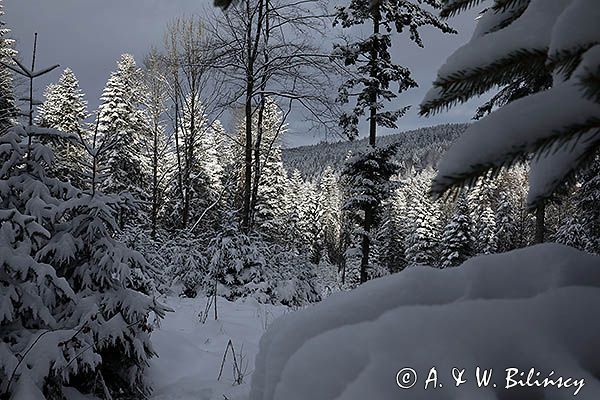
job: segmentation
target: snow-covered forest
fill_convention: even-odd
[[[224,399],[228,400],[439,399],[596,399],[600,394],[600,70],[600,5],[597,0],[215,0],[214,5],[164,23],[164,37],[141,59],[127,53],[116,59],[98,100],[84,93],[75,70],[54,59],[55,65],[38,65],[38,35],[31,31],[32,53],[23,51],[4,20],[0,29],[0,400]],[[478,10],[473,37],[453,52],[432,82],[420,82],[403,62],[400,37],[427,53],[429,40],[443,41],[457,33],[453,18]],[[463,123],[430,124],[425,118],[474,101],[476,105]],[[288,134],[315,135],[324,139],[303,148],[286,146]],[[401,122],[413,107],[422,115],[422,128],[405,130]],[[405,104],[404,95],[422,85],[430,90],[420,104]],[[477,368],[498,371],[495,383],[480,383]]]

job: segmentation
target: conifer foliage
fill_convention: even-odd
[[[537,205],[551,197],[567,180],[571,180],[597,153],[600,142],[599,134],[600,106],[597,95],[600,58],[600,37],[595,22],[600,16],[600,10],[594,0],[543,0],[515,1],[495,0],[479,19],[473,39],[453,54],[439,71],[434,86],[421,105],[421,114],[430,115],[484,93],[497,86],[513,84],[533,75],[540,77],[547,76],[549,67],[553,77],[551,88],[535,93],[526,92],[523,97],[503,106],[472,125],[450,150],[440,165],[440,171],[433,185],[433,192],[440,194],[459,186],[473,183],[491,170],[495,171],[519,161],[528,161],[531,155],[535,155],[531,161],[529,205]],[[442,14],[448,16],[458,13],[480,2],[445,0]],[[475,150],[486,147],[485,152]]]

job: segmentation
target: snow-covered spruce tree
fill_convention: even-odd
[[[158,274],[139,252],[133,250],[115,238],[119,235],[118,216],[138,213],[137,203],[130,194],[106,195],[99,191],[101,181],[100,162],[117,142],[98,144],[96,129],[90,142],[85,142],[85,148],[90,157],[87,186],[92,189],[83,191],[63,203],[61,208],[62,218],[54,227],[55,233],[38,255],[41,260],[51,260],[61,276],[65,277],[77,294],[77,304],[73,311],[72,321],[83,327],[93,344],[93,352],[101,359],[95,372],[103,386],[104,396],[146,396],[151,392],[145,377],[148,360],[155,355],[150,340],[151,327],[149,319],[152,312],[161,319],[167,309],[156,302],[150,295],[153,290],[154,276]],[[83,376],[75,382],[86,392],[93,392],[95,388],[89,376]]]
[[[286,187],[287,179],[282,160],[281,144],[281,136],[286,132],[286,126],[283,122],[283,115],[275,102],[268,98],[263,112],[262,129],[261,158],[258,189],[256,194],[253,220],[257,230],[261,232],[270,238],[276,238],[284,236],[285,225],[286,195]]]
[[[302,219],[305,214],[305,201],[304,180],[299,170],[294,169],[287,180],[287,196],[285,204],[287,209],[285,211],[286,217],[287,234],[286,241],[300,247],[302,244]]]
[[[588,236],[588,232],[586,231],[584,223],[582,223],[582,218],[578,215],[573,215],[562,224],[554,236],[554,241],[558,243],[564,244],[584,251],[592,247],[591,240]]]
[[[591,253],[600,254],[600,211],[598,207],[600,203],[600,156],[596,156],[589,169],[582,174],[582,182],[581,187],[577,191],[575,203],[577,208],[577,212],[582,216],[586,236],[589,238],[589,243],[585,250]]]
[[[399,94],[418,85],[412,77],[410,70],[394,63],[390,51],[392,44],[392,30],[399,34],[407,31],[411,40],[420,47],[424,47],[419,31],[424,26],[431,26],[445,33],[456,33],[453,29],[424,7],[424,2],[432,9],[440,9],[441,3],[437,0],[416,1],[404,0],[351,0],[347,6],[338,6],[335,15],[334,25],[340,24],[344,28],[352,28],[356,26],[370,25],[371,33],[368,37],[354,42],[343,44],[335,44],[332,56],[341,58],[347,66],[355,66],[355,76],[340,87],[338,100],[343,104],[348,103],[351,97],[356,97],[356,104],[351,113],[343,114],[339,123],[351,139],[359,136],[358,126],[361,118],[366,114],[369,122],[369,140],[371,146],[375,146],[378,126],[389,128],[396,128],[396,121],[407,111],[408,107],[392,111],[384,111],[384,101],[392,101]],[[399,85],[396,93],[389,88],[391,84]]]
[[[302,306],[311,303],[317,302],[321,300],[320,289],[316,267],[307,253],[276,244],[270,249],[270,257],[268,263],[271,269],[271,278],[275,283],[275,298],[273,302],[280,303],[288,306],[295,307]]]
[[[361,283],[361,265],[362,255],[360,241],[361,243],[361,237],[360,232],[349,233],[350,238],[349,242],[350,242],[344,253],[344,262],[342,270],[340,272],[340,277],[341,287],[345,290],[350,290],[358,287]],[[354,224],[353,228],[357,228]]]
[[[219,120],[215,120],[211,125],[216,143],[216,152],[219,165],[222,171],[223,178],[224,180],[231,179],[238,171],[237,165],[240,161],[239,150],[240,152],[240,147],[229,135]]]
[[[52,151],[33,140],[29,159],[28,156],[28,132],[32,128],[16,127],[2,130],[0,138],[0,299],[0,398],[16,398],[20,395],[33,399],[45,399],[44,394],[54,390],[79,370],[93,369],[98,362],[88,358],[84,358],[71,367],[67,365],[70,358],[77,352],[76,325],[65,324],[65,320],[71,316],[76,295],[66,280],[58,275],[54,266],[38,260],[38,254],[54,233],[50,231],[59,214],[61,203],[74,195],[76,191],[70,184],[54,179],[46,174],[46,168],[52,159]],[[44,360],[37,359],[32,364],[33,346],[44,350]]]
[[[493,182],[478,182],[470,191],[467,196],[467,200],[470,211],[470,218],[473,224],[472,228],[475,241],[475,254],[491,254],[497,252],[497,231],[496,216],[493,209],[495,201],[494,194],[497,189],[497,185]]]
[[[323,298],[327,297],[331,294],[340,291],[339,268],[329,260],[328,254],[325,252],[316,268],[316,277],[319,287],[320,296]]]
[[[350,212],[351,217],[360,228],[361,240],[360,250],[361,248],[360,282],[364,284],[368,280],[370,266],[369,259],[372,229],[378,226],[381,218],[381,204],[390,196],[391,188],[390,178],[397,173],[399,167],[392,159],[397,150],[397,143],[386,147],[378,148],[371,148],[363,153],[351,158],[346,164],[342,173],[344,177],[346,194],[343,208]]]
[[[341,243],[341,225],[342,214],[341,193],[339,185],[339,178],[330,166],[326,166],[320,181],[320,201],[323,207],[321,219],[321,224],[323,228],[323,238],[324,252],[330,262],[337,266],[341,265],[343,256],[343,251]]]
[[[100,394],[106,397],[149,393],[144,377],[144,369],[153,353],[149,340],[148,316],[152,310],[159,316],[165,311],[150,298],[131,288],[132,267],[144,265],[144,258],[111,238],[117,199],[100,195],[88,195],[68,183],[52,176],[52,150],[44,144],[50,135],[77,141],[73,135],[34,127],[24,128],[16,127],[3,134],[0,140],[0,181],[2,226],[0,232],[3,251],[0,256],[2,269],[1,288],[4,300],[1,307],[2,353],[0,371],[2,396],[9,398],[48,399],[64,398],[64,386],[71,386],[83,393]],[[28,143],[28,135],[33,135],[30,147]]]
[[[517,1],[495,0],[479,19],[473,38],[450,57],[438,73],[434,86],[421,105],[421,114],[429,115],[484,93],[496,87],[510,84],[527,76],[547,74],[549,68],[554,75],[551,89],[528,95],[503,106],[469,127],[460,139],[453,145],[439,165],[439,172],[432,189],[434,193],[441,194],[453,188],[472,184],[491,170],[495,172],[516,162],[531,159],[530,186],[528,201],[530,206],[542,204],[566,181],[570,180],[597,152],[600,141],[600,67],[600,33],[596,28],[600,10],[594,0],[537,0]],[[480,1],[460,0],[444,0],[443,16],[451,16],[475,5]],[[484,147],[486,152],[476,151]]]
[[[310,263],[319,264],[324,248],[324,228],[322,224],[322,217],[324,210],[316,185],[311,182],[305,182],[303,186],[304,197],[305,201],[302,207],[301,220],[300,226],[304,243],[303,249],[308,252]]]
[[[472,222],[470,217],[466,199],[462,196],[456,204],[454,214],[450,222],[446,225],[442,234],[440,245],[441,245],[441,267],[451,267],[460,265],[469,258],[474,255],[474,248],[473,236],[471,231],[472,227]]]
[[[298,170],[294,170],[291,175],[287,180],[285,195],[285,224],[286,228],[284,232],[285,236],[283,240],[286,244],[307,253],[311,262],[318,264],[320,258],[323,250],[323,227],[321,219],[323,211],[323,205],[316,186],[311,182],[305,182]]]
[[[146,201],[149,197],[148,191],[150,180],[150,168],[146,150],[144,146],[149,129],[141,107],[144,96],[140,70],[132,56],[124,53],[118,63],[117,71],[112,73],[104,89],[99,110],[99,131],[102,135],[101,141],[113,144],[103,157],[102,164],[108,169],[106,178],[101,184],[101,190],[106,193],[117,194],[124,192],[131,193],[136,200]],[[128,220],[145,221],[141,213],[136,216],[130,215],[119,215],[119,225],[123,227]]]
[[[511,168],[500,175],[497,180],[497,185],[495,213],[496,227],[495,237],[497,238],[497,252],[504,252],[524,247],[527,240],[523,223],[523,219],[530,219],[530,214],[526,210],[526,184],[527,180],[524,168]]]
[[[589,168],[582,173],[582,181],[574,191],[570,197],[572,200],[572,206],[569,217],[559,226],[554,238],[556,242],[565,244],[593,253],[600,254],[600,212],[597,205],[600,204],[600,159],[598,156],[592,163]]]
[[[438,253],[438,248],[440,237],[439,227],[440,223],[438,204],[433,202],[427,192],[427,187],[430,182],[431,171],[423,171],[418,176],[413,179],[407,199],[407,214],[410,224],[407,230],[405,248],[405,259],[408,265],[419,265],[438,266],[439,262]]]
[[[88,117],[86,102],[78,81],[71,69],[67,68],[64,71],[57,84],[50,84],[45,91],[45,101],[38,111],[38,122],[39,126],[74,134],[85,138],[84,120]],[[70,180],[78,187],[83,187],[83,179],[82,172],[84,168],[83,162],[87,154],[81,145],[74,145],[69,142],[49,143],[52,148],[56,158],[55,167],[55,175],[60,178]]]
[[[219,151],[220,149],[220,144],[224,138],[222,136],[224,131],[219,119],[212,123],[210,127],[201,138],[201,147],[200,158],[202,161],[202,167],[206,176],[207,176],[212,195],[211,198],[215,198],[217,194],[221,192],[224,182],[224,170],[221,164]]]
[[[113,394],[145,396],[151,392],[144,376],[149,361],[155,354],[150,341],[151,328],[149,318],[150,311],[161,317],[165,310],[146,294],[153,286],[147,275],[151,267],[140,253],[132,250],[114,238],[118,230],[116,216],[125,211],[130,211],[134,199],[113,195],[106,195],[98,192],[83,195],[65,202],[66,215],[71,216],[62,224],[58,225],[56,235],[42,251],[43,256],[53,260],[61,274],[66,277],[78,295],[73,317],[78,325],[84,326],[94,343],[94,350],[101,358],[99,369],[108,388]],[[82,379],[78,384],[93,390],[88,379]]]
[[[10,126],[14,118],[19,114],[14,102],[13,83],[11,72],[5,67],[0,64],[0,128],[4,129]],[[6,28],[6,23],[0,19],[0,62],[10,64],[14,63],[12,59],[18,54],[14,47],[15,40],[8,38],[11,29]],[[4,8],[3,1],[0,0],[0,18],[4,15]]]
[[[390,198],[388,208],[388,232],[385,244],[384,252],[382,255],[382,264],[392,273],[398,272],[402,270],[406,267],[405,250],[406,239],[408,232],[409,223],[407,215],[408,211],[407,204],[406,182],[401,182],[402,187],[396,189]]]

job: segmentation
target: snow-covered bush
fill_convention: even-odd
[[[316,280],[316,272],[314,266],[309,260],[309,256],[266,239],[256,232],[244,233],[235,222],[224,227],[210,243],[206,251],[208,269],[204,282],[205,293],[214,295],[215,287],[218,295],[230,300],[251,297],[262,303],[282,304],[296,306],[320,300]]]
[[[319,285],[317,279],[316,266],[310,262],[310,254],[304,254],[294,250],[289,250],[277,245],[271,248],[271,254],[269,262],[273,272],[273,278],[276,283],[275,291],[276,295],[276,302],[290,306],[300,306],[319,301],[321,300]]]
[[[243,297],[252,297],[263,303],[271,302],[275,297],[275,282],[272,278],[268,263],[270,256],[268,245],[262,237],[255,233],[246,234],[235,224],[224,228],[210,243],[207,250],[209,255],[208,268],[205,285],[213,294],[216,288],[217,295],[233,300]]]
[[[160,271],[163,271],[162,277],[164,286],[160,291],[174,291],[176,295],[181,295],[193,298],[202,290],[203,283],[208,273],[206,252],[207,242],[205,238],[192,235],[185,231],[176,231],[171,234],[165,233],[153,241],[153,248],[150,252],[150,259]]]
[[[133,280],[136,282],[135,287],[140,288],[145,294],[151,294],[157,291],[163,293],[167,288],[167,276],[172,277],[168,272],[174,272],[174,264],[172,259],[173,253],[167,244],[166,233],[158,230],[154,238],[150,229],[138,226],[127,226],[118,234],[118,240],[122,242],[130,248],[142,254],[147,262],[146,269],[133,269]]]

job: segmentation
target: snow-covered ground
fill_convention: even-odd
[[[159,400],[234,400],[248,399],[249,385],[260,338],[274,319],[289,311],[287,307],[260,304],[250,299],[233,303],[221,298],[217,301],[219,318],[215,321],[212,307],[205,323],[200,322],[199,314],[205,312],[206,298],[191,299],[172,297],[160,300],[173,309],[153,333],[152,340],[159,357],[152,360],[150,370],[150,378],[153,383],[154,391],[152,399]],[[234,385],[232,354],[229,350],[221,379],[217,380],[226,348],[230,339],[238,357],[243,357],[241,369],[244,375],[243,384]]]
[[[250,299],[234,303],[218,298],[219,319],[214,321],[212,311],[204,324],[198,315],[205,312],[206,299],[187,299],[168,297],[162,301],[173,309],[153,335],[153,344],[161,356],[151,362],[150,374],[155,390],[153,400],[351,400],[404,398],[409,400],[434,399],[453,400],[542,399],[555,400],[600,398],[600,266],[600,258],[561,245],[546,244],[507,253],[473,258],[458,268],[439,269],[424,267],[410,268],[399,274],[372,281],[349,293],[336,294],[309,309],[293,313],[286,307],[260,304]],[[231,351],[227,355],[221,379],[217,380],[225,351],[230,339],[242,366],[243,383],[236,385]],[[492,374],[487,384],[478,382],[477,367]],[[400,388],[406,379],[410,388]]]

